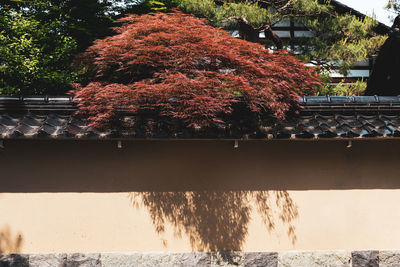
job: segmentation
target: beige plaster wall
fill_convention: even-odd
[[[5,149],[0,150],[0,252],[84,252],[229,250],[260,251],[307,250],[322,250],[399,249],[400,193],[400,143],[393,141],[353,142],[352,149],[346,149],[346,143],[341,141],[299,142],[276,141],[268,142],[241,142],[236,150],[230,141],[137,141],[123,142],[123,149],[118,149],[115,141],[44,141],[22,140],[5,142]]]

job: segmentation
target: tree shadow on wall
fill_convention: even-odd
[[[0,230],[0,266],[3,267],[26,266],[30,265],[29,264],[28,259],[25,255],[19,254],[21,251],[23,243],[23,236],[19,233],[13,236],[10,229],[7,225]]]
[[[23,242],[23,237],[21,233],[19,233],[14,236],[13,236],[9,226],[6,226],[1,229],[0,230],[0,252],[1,254],[12,253],[20,253],[22,248]]]
[[[296,242],[295,227],[292,222],[298,217],[298,209],[287,191],[231,191],[227,192],[213,191],[207,191],[195,192],[130,192],[130,198],[134,206],[138,208],[142,206],[147,208],[149,212],[157,233],[161,235],[165,232],[166,223],[172,224],[175,236],[180,237],[184,234],[189,238],[192,249],[198,251],[241,251],[248,232],[248,226],[251,219],[251,212],[254,207],[260,215],[268,231],[274,230],[278,220],[287,226],[287,234],[293,244]],[[164,239],[164,246],[168,245]]]

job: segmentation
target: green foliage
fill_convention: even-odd
[[[331,11],[331,7],[329,6],[330,2],[331,1],[325,0],[321,1],[317,0],[299,0],[295,1],[291,1],[292,3],[292,10],[294,11],[284,12],[287,14],[293,16],[299,16],[297,15],[306,16],[311,16],[313,15],[327,13]],[[286,3],[287,1],[282,1]]]
[[[70,84],[76,81],[77,73],[70,67],[75,54],[85,50],[95,40],[111,33],[109,28],[112,24],[112,19],[108,13],[112,11],[111,1],[95,0],[62,0],[58,1],[52,0],[12,0],[0,6],[0,94],[7,95],[56,94],[63,94],[70,90]]]
[[[32,17],[41,23],[46,24],[55,21],[58,25],[56,31],[69,36],[77,41],[78,51],[83,51],[96,39],[101,38],[111,33],[109,29],[112,25],[112,19],[108,13],[112,11],[112,1],[104,0],[54,0],[12,0],[5,7],[6,9],[13,10],[27,17]]]
[[[273,21],[274,16],[270,16],[274,13],[270,13],[270,9],[260,7],[256,1],[256,3],[242,2],[236,2],[238,3],[232,2],[234,3],[225,3],[219,8],[217,17],[219,22],[221,26],[224,21],[229,21],[235,23],[237,20],[237,18],[245,18],[252,27],[257,28],[262,27],[266,21],[270,22]]]
[[[118,0],[110,0],[111,5],[110,6],[111,13],[114,15],[113,18],[120,18],[124,16],[124,14],[137,14],[141,15],[153,12],[165,12],[172,8],[177,7],[177,3],[173,2],[176,0]]]
[[[193,14],[199,17],[204,17],[208,19],[215,24],[221,19],[217,17],[220,15],[216,3],[212,0],[175,0],[173,3],[182,10],[187,13]]]
[[[355,82],[351,83],[347,83],[343,80],[337,84],[335,85],[330,84],[331,80],[329,76],[325,74],[326,75],[322,75],[323,85],[319,87],[317,87],[315,91],[316,95],[325,96],[325,95],[338,96],[356,96],[363,95],[364,91],[365,91],[367,86],[367,82],[363,80],[359,80]]]
[[[335,95],[342,96],[354,96],[363,95],[364,91],[365,91],[367,86],[367,82],[363,80],[360,80],[353,83],[344,83],[344,81],[341,82],[332,89],[335,93]]]
[[[261,28],[266,25],[273,25],[285,18],[301,16],[306,16],[319,14],[328,11],[327,5],[320,5],[318,0],[299,0],[295,1],[287,7],[285,7],[288,1],[217,1],[221,5],[216,5],[215,0],[173,0],[176,6],[185,12],[208,18],[211,21],[217,26],[226,26],[228,22],[234,24],[238,18],[242,18],[248,22],[253,28]],[[279,2],[279,5],[274,5],[275,2]],[[269,6],[265,5],[265,3],[271,3]]]
[[[58,31],[58,27],[59,21],[56,20],[48,23],[43,23],[30,16],[25,16],[21,13],[10,10],[1,10],[0,23],[0,94],[6,95],[55,94],[63,92],[68,88],[70,83],[75,80],[75,73],[69,68],[72,53],[76,50],[76,42],[69,36]]]
[[[388,36],[374,36],[372,31],[377,24],[376,20],[368,17],[361,19],[349,14],[345,14],[337,17],[328,16],[312,18],[301,18],[300,20],[304,25],[315,33],[315,38],[303,38],[297,40],[300,45],[299,53],[304,60],[315,62],[319,65],[324,66],[325,69],[334,69],[338,68],[339,72],[344,75],[348,75],[348,70],[357,62],[362,60],[376,53],[378,49],[385,41]]]

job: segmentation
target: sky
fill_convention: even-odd
[[[391,17],[395,16],[393,13],[388,11],[384,8],[388,1],[386,0],[337,0],[340,2],[358,11],[367,15],[370,15],[375,14],[377,20],[389,26],[393,25],[392,24],[392,20],[388,17],[391,16]]]

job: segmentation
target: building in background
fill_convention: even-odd
[[[314,36],[313,32],[308,29],[301,24],[293,20],[291,21],[283,21],[273,26],[274,31],[283,41],[290,49],[291,45],[291,41],[296,38],[311,38]],[[351,83],[361,79],[368,80],[369,77],[373,68],[375,57],[370,57],[372,58],[367,58],[363,61],[357,63],[349,72],[347,76],[344,76],[338,72],[331,73],[332,81],[333,84],[337,84],[343,80],[347,83]],[[332,0],[330,4],[334,6],[336,12],[342,14],[349,13],[357,17],[362,19],[367,16],[352,8],[345,5],[336,0]],[[390,27],[380,22],[379,22],[375,30],[376,33],[380,35],[387,35],[390,31]],[[260,34],[260,38],[262,38],[262,42],[266,43],[264,34]],[[291,48],[295,50],[295,46]]]

